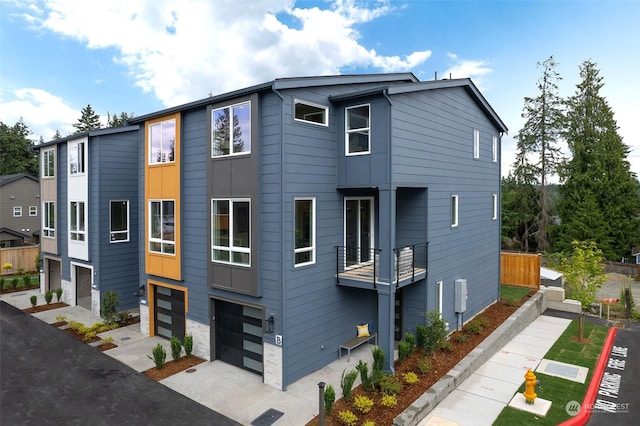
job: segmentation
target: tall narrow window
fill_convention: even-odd
[[[21,217],[22,215],[22,206],[14,206],[13,209],[13,216],[16,217]]]
[[[176,124],[175,119],[172,119],[149,125],[149,164],[159,164],[163,163],[174,162],[175,158]]]
[[[247,154],[251,152],[251,103],[247,102],[241,104],[212,110],[212,157],[243,154]]]
[[[315,263],[315,199],[311,198],[309,199],[295,199],[295,247],[294,251],[295,257],[295,265],[300,266]]]
[[[44,237],[53,238],[55,237],[55,202],[44,202],[43,205],[43,233],[42,231]]]
[[[473,158],[475,159],[479,159],[480,153],[480,134],[479,130],[475,129],[473,131]]]
[[[441,319],[442,317],[443,301],[443,281],[440,281],[436,282],[436,295],[437,307],[437,311],[440,315]]]
[[[43,177],[55,177],[55,150],[53,149],[43,150],[42,173]]]
[[[493,162],[497,162],[498,156],[498,140],[497,136],[493,136],[492,139],[492,160]]]
[[[85,241],[86,234],[85,223],[85,203],[81,202],[71,201],[70,204],[70,208],[69,212],[70,216],[70,239],[74,241]]]
[[[250,200],[244,199],[212,199],[212,216],[211,220],[212,232],[212,262],[226,263],[245,266],[250,266],[251,258],[251,250],[250,243],[251,239],[250,228]]]
[[[328,126],[328,109],[327,107],[295,100],[294,113],[294,117],[296,121],[301,121]]]
[[[149,223],[149,251],[157,253],[168,254],[175,254],[175,202],[172,200],[155,200],[149,202],[149,210],[150,214]]]
[[[361,105],[358,106],[346,108],[346,155],[368,154],[370,151],[370,105]]]
[[[73,175],[74,174],[81,174],[85,172],[85,144],[86,143],[82,142],[69,143],[69,173]]]
[[[493,193],[492,196],[492,220],[497,220],[498,216],[498,198],[496,193]]]
[[[458,225],[458,195],[451,195],[451,205],[450,207],[451,211],[451,215],[450,219],[451,223],[451,227],[457,227]]]
[[[129,201],[110,201],[110,240],[112,243],[129,241]]]
[[[29,206],[29,216],[37,216],[37,206]]]

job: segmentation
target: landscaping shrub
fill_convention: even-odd
[[[450,341],[444,340],[443,341],[442,340],[438,346],[438,350],[439,349],[446,352],[453,352],[455,348],[454,347],[454,346]]]
[[[30,298],[30,300],[32,307],[35,307],[37,303],[37,297],[36,295],[32,295]]]
[[[484,327],[483,327],[481,323],[475,320],[472,320],[463,327],[463,331],[464,331],[469,334],[474,334],[478,335],[482,333]]]
[[[58,287],[55,291],[57,297],[57,301],[60,302],[63,291],[64,290],[60,287]]]
[[[165,363],[166,357],[166,351],[162,345],[159,342],[152,350],[153,357],[149,356],[148,357],[148,358],[153,360],[158,370],[162,369]]]
[[[344,410],[346,411],[339,411],[338,416],[340,423],[346,426],[355,426],[357,423],[358,419],[356,415],[350,411],[348,410]]]
[[[12,288],[15,289],[16,289],[18,285],[19,279],[16,277],[15,277],[11,280]]]
[[[384,370],[383,372],[385,357],[385,353],[381,348],[376,346],[373,350],[372,355],[373,353],[373,361],[371,377],[371,386],[377,386],[378,382],[381,380],[384,375]]]
[[[50,290],[45,293],[45,300],[47,304],[50,304],[53,298],[53,292]]]
[[[408,372],[403,374],[403,378],[405,382],[406,383],[410,385],[418,382],[419,380],[418,376],[413,372]]]
[[[370,412],[374,404],[374,401],[368,397],[364,395],[359,395],[355,397],[353,405],[357,410],[364,414]]]
[[[431,360],[426,357],[424,357],[419,360],[418,361],[418,369],[420,373],[424,375],[428,373],[432,366]]]
[[[454,340],[459,343],[465,343],[469,341],[469,335],[464,333],[458,333],[454,336]]]
[[[31,284],[31,277],[29,275],[25,275],[23,278],[23,282],[25,287],[29,287]]]
[[[446,324],[444,320],[437,311],[430,311],[425,315],[427,335],[427,342],[425,348],[424,348],[427,354],[431,354],[438,348],[440,344],[447,336]]]
[[[358,364],[355,369],[360,373],[361,382],[363,387],[367,392],[373,390],[373,386],[372,379],[368,372],[368,365],[360,359]]]
[[[399,362],[401,363],[410,355],[411,351],[411,344],[405,341],[400,341],[398,344],[398,350]]]
[[[57,315],[55,319],[56,319],[57,322],[66,322],[66,316],[64,315]]]
[[[384,394],[381,399],[381,405],[391,408],[396,406],[398,402],[396,396],[394,395]]]
[[[173,360],[176,361],[180,358],[180,354],[182,349],[182,345],[180,340],[177,336],[172,336],[170,340],[171,351]]]
[[[348,372],[344,370],[341,377],[341,387],[342,391],[345,401],[349,401],[351,396],[353,385],[358,375],[357,370],[352,370]]]
[[[418,324],[416,327],[417,343],[418,348],[426,349],[428,344],[427,339],[428,341],[427,333],[428,335],[427,328],[425,325]]]
[[[117,308],[119,304],[119,296],[118,292],[113,290],[108,291],[104,292],[101,308],[101,315],[107,322],[111,323],[117,321]]]
[[[116,315],[118,324],[122,325],[123,326],[127,324],[132,315],[129,311],[121,311],[123,312],[118,312]]]
[[[325,389],[324,395],[325,409],[326,412],[328,416],[331,416],[336,395],[335,396],[335,391],[332,385],[328,385]]]
[[[185,352],[185,356],[188,358],[190,357],[193,349],[193,336],[191,335],[185,335],[183,340],[183,344]]]
[[[382,393],[392,395],[397,395],[402,389],[402,384],[396,376],[385,374],[379,382],[378,385]]]
[[[415,346],[415,336],[410,332],[406,332],[408,333],[405,333],[404,339],[410,346],[410,353],[414,350]]]
[[[3,290],[4,288],[5,279],[4,278],[0,278],[0,290]]]

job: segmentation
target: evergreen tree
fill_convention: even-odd
[[[580,67],[580,82],[574,95],[567,100],[567,121],[564,134],[573,158],[566,165],[560,175],[564,183],[561,189],[562,196],[559,211],[562,222],[558,248],[562,250],[570,249],[573,240],[595,241],[606,258],[616,260],[628,255],[631,248],[640,239],[640,227],[636,216],[640,207],[636,177],[630,170],[628,159],[629,149],[618,134],[613,112],[600,92],[604,84],[595,63],[591,61],[584,61]]]
[[[8,126],[0,121],[0,175],[5,175],[21,173],[31,173],[38,176],[38,157],[36,153],[32,151],[33,141],[27,137],[33,133],[21,119],[12,126]]]
[[[558,143],[562,130],[563,122],[562,100],[558,94],[558,82],[561,78],[555,69],[557,64],[551,56],[542,63],[538,63],[538,67],[543,67],[543,74],[536,84],[540,94],[536,98],[525,97],[522,117],[526,120],[524,125],[516,137],[517,141],[517,157],[514,166],[514,173],[518,180],[529,185],[534,184],[538,186],[536,197],[537,205],[534,229],[538,250],[544,251],[550,248],[549,235],[549,229],[552,223],[552,201],[548,187],[548,177],[557,173],[557,168],[561,161],[561,154]]]
[[[100,116],[93,110],[89,103],[81,112],[81,116],[76,124],[72,125],[77,129],[75,133],[79,133],[92,130],[101,128],[100,120]]]
[[[134,113],[130,114],[125,112],[121,112],[120,115],[114,114],[112,117],[107,111],[107,127],[118,127],[126,125],[126,121],[134,117]]]
[[[537,207],[536,198],[537,190],[534,184],[511,173],[507,177],[502,179],[502,221],[501,237],[503,248],[510,250],[515,250],[527,252],[536,248],[532,246],[532,235],[534,230]]]
[[[62,137],[58,129],[56,129],[56,131],[52,139],[53,140],[57,140],[62,138]]]

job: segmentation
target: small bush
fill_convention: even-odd
[[[382,405],[389,408],[395,407],[398,403],[397,398],[395,395],[384,394],[381,399],[381,405]]]
[[[341,387],[342,391],[345,401],[349,401],[351,396],[353,385],[359,373],[355,369],[348,372],[344,370],[341,377]]]
[[[346,411],[342,411],[338,412],[338,418],[341,424],[345,425],[346,426],[355,426],[357,423],[358,419],[356,415],[350,411],[348,410],[344,410]]]
[[[418,376],[413,372],[408,372],[403,374],[403,378],[405,382],[406,383],[410,385],[418,382],[419,380]]]
[[[465,343],[469,341],[469,335],[464,333],[458,333],[454,336],[454,340],[458,343]]]
[[[398,378],[392,375],[384,375],[382,379],[379,381],[378,385],[382,393],[392,395],[397,395],[402,389],[402,384]]]
[[[17,277],[14,277],[11,281],[12,288],[15,289],[17,288],[19,280]]]
[[[36,295],[32,295],[30,298],[30,300],[32,307],[35,307],[37,303],[37,297]]]
[[[108,337],[101,339],[101,344],[108,344],[113,343],[114,339],[112,336],[108,336]]]
[[[324,395],[325,409],[326,412],[328,416],[331,416],[336,395],[335,396],[335,391],[332,385],[328,385],[325,389]]]
[[[353,405],[357,410],[364,414],[370,412],[374,404],[374,401],[366,396],[362,395],[359,395],[355,397],[355,399]]]
[[[64,290],[60,287],[58,287],[55,291],[58,303],[59,302],[60,302],[63,291]]]
[[[427,348],[427,338],[428,340],[427,333],[427,327],[424,325],[418,324],[416,327],[417,342],[417,346],[420,348],[425,349]]]
[[[431,370],[432,366],[431,360],[426,357],[422,357],[418,362],[418,370],[419,370],[421,374],[425,375],[426,374]]]
[[[25,287],[29,287],[31,284],[31,277],[29,275],[25,275],[23,278],[23,282]]]
[[[399,362],[401,363],[410,355],[411,351],[411,344],[405,341],[400,341],[398,344],[398,350]]]
[[[406,332],[408,333],[405,333],[404,339],[410,346],[410,353],[413,351],[416,345],[415,342],[415,336],[410,332]]]
[[[53,292],[50,290],[45,293],[45,300],[47,304],[50,304],[53,298]]]
[[[373,388],[372,378],[368,372],[368,365],[360,359],[358,364],[355,369],[360,373],[361,382],[363,387],[366,391],[371,391]]]
[[[94,329],[87,329],[84,334],[83,340],[86,342],[87,341],[94,339],[97,335],[97,331]]]
[[[57,315],[55,319],[56,319],[57,322],[66,322],[66,316],[64,315]]]
[[[480,316],[476,317],[475,320],[473,320],[480,324],[483,328],[485,328],[490,325],[491,322],[490,319],[484,316]]]
[[[104,293],[101,308],[101,315],[107,322],[111,323],[117,321],[117,308],[119,304],[119,295],[117,291],[109,290]]]
[[[153,360],[158,370],[161,370],[164,366],[166,358],[166,351],[163,346],[159,343],[152,349],[152,351],[153,357],[149,356],[148,357],[148,358]]]
[[[379,347],[376,346],[373,350],[372,355],[373,353],[373,361],[371,377],[371,385],[375,387],[384,375],[383,366],[384,368],[385,355],[384,351]]]
[[[431,354],[438,348],[440,344],[447,336],[446,324],[443,318],[441,318],[440,313],[436,311],[430,311],[425,315],[427,334],[427,344],[425,348],[427,354]]]
[[[361,426],[375,426],[375,423],[373,421],[367,420],[361,424],[363,425]]]
[[[182,345],[180,340],[177,336],[172,336],[170,340],[171,351],[173,360],[176,361],[180,358],[180,354],[182,349]]]
[[[449,341],[445,340],[443,342],[442,340],[438,346],[438,350],[439,349],[446,352],[453,352],[455,349],[454,345]]]
[[[4,278],[0,278],[0,290],[3,290],[4,288],[5,279]]]
[[[501,301],[503,305],[508,306],[515,306],[519,303],[518,302],[516,299],[509,297],[504,297],[506,298],[501,298]]]
[[[70,320],[67,325],[73,330],[74,330],[77,332],[83,328],[84,328],[84,325],[81,323],[77,321],[73,320]]]
[[[185,352],[185,356],[188,358],[191,356],[193,348],[193,336],[191,335],[185,335],[183,339],[183,344]]]
[[[478,335],[481,334],[484,328],[481,323],[476,321],[477,320],[472,320],[463,327],[463,331],[464,331],[469,334],[474,334]]]
[[[121,311],[123,312],[118,312],[116,315],[118,324],[122,325],[122,326],[126,325],[129,320],[132,316],[130,312],[128,311]]]

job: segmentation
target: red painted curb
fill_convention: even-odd
[[[602,349],[599,359],[594,369],[592,378],[582,403],[580,412],[572,418],[560,424],[559,426],[582,426],[586,424],[590,417],[591,413],[590,407],[592,407],[596,397],[600,384],[614,340],[617,330],[615,327],[611,327]]]

